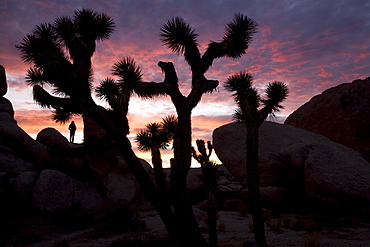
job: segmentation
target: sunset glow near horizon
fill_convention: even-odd
[[[247,71],[253,74],[255,87],[262,93],[266,84],[275,80],[285,82],[290,90],[289,98],[282,104],[285,108],[277,114],[274,121],[283,122],[287,116],[311,98],[329,88],[358,79],[364,79],[370,75],[370,1],[362,0],[326,0],[280,0],[276,1],[264,0],[203,0],[182,1],[166,0],[146,1],[142,0],[112,1],[69,1],[22,0],[16,1],[2,0],[0,7],[0,63],[7,71],[8,93],[4,96],[12,102],[18,125],[34,138],[43,129],[47,127],[55,128],[68,138],[68,125],[58,125],[51,120],[51,111],[40,107],[33,101],[31,88],[26,83],[24,78],[29,65],[22,62],[20,53],[15,48],[24,36],[29,33],[39,24],[53,21],[60,16],[73,16],[75,10],[86,8],[105,13],[114,19],[116,27],[110,39],[98,43],[96,51],[93,57],[94,81],[96,87],[103,78],[112,77],[111,68],[114,63],[128,56],[133,57],[142,70],[144,81],[163,82],[162,70],[156,65],[160,61],[170,61],[175,65],[183,94],[190,92],[190,69],[182,56],[173,53],[163,46],[159,38],[159,30],[167,20],[177,16],[183,17],[198,34],[199,49],[203,54],[209,41],[218,41],[223,37],[225,25],[231,21],[235,13],[242,13],[256,21],[259,27],[245,55],[237,60],[225,58],[217,59],[206,74],[207,79],[218,80],[220,84],[216,92],[202,96],[202,100],[193,111],[193,140],[200,139],[211,140],[213,129],[233,121],[232,115],[236,106],[230,93],[226,92],[222,84],[230,76],[241,71]],[[149,100],[142,100],[135,96],[131,99],[128,117],[131,129],[130,140],[149,122],[158,122],[168,114],[177,115],[169,97],[159,97]],[[83,125],[80,117],[74,117],[77,127],[75,141],[82,142]],[[173,151],[169,150],[163,152],[164,163],[167,167]],[[133,140],[132,143],[137,155],[150,161],[150,153],[139,153]],[[99,104],[106,106],[106,104],[96,99]]]

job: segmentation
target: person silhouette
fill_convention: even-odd
[[[74,138],[75,134],[77,128],[73,120],[71,123],[72,124],[70,124],[68,129],[70,130],[70,142],[74,143],[72,142],[74,142]]]

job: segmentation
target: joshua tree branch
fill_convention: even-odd
[[[202,79],[198,80],[197,79],[193,79],[193,87],[188,97],[189,102],[191,109],[195,107],[199,102],[200,101],[202,96],[204,93],[213,92],[218,85],[218,81],[216,80],[208,80],[203,76],[202,75]]]
[[[208,70],[210,66],[212,66],[214,59],[219,58],[223,56],[225,56],[226,53],[223,51],[222,47],[223,47],[222,43],[216,42],[211,42],[208,46],[207,50],[206,51],[203,55],[201,61],[202,59],[202,71],[200,72],[204,73]]]
[[[262,108],[259,112],[258,126],[260,126],[268,116],[270,114],[273,112],[273,108],[271,106],[267,105],[266,106]]]
[[[196,44],[190,44],[192,45],[185,46],[185,50],[184,55],[185,59],[189,64],[191,68],[192,71],[198,69],[201,61],[200,54],[199,50]]]
[[[168,90],[167,89],[166,85],[164,83],[148,82],[139,82],[134,85],[134,89],[135,93],[141,97],[148,98],[161,95],[166,95]]]
[[[67,109],[74,113],[76,113],[76,106],[71,98],[62,98],[54,96],[51,95],[40,86],[36,84],[33,88],[33,94],[34,98],[42,107],[46,107],[61,108]]]
[[[167,92],[166,92],[171,98],[171,99],[175,105],[175,106],[179,106],[179,105],[184,103],[185,98],[180,91],[178,84],[178,79],[176,71],[174,66],[172,62],[165,62],[159,61],[158,65],[162,70],[164,72],[165,76],[163,83],[166,85]]]

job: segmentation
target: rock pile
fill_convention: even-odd
[[[14,203],[23,209],[31,208],[44,213],[52,213],[67,210],[73,207],[83,210],[90,210],[98,207],[104,202],[110,202],[117,203],[123,206],[130,204],[142,195],[135,179],[128,169],[122,158],[113,151],[106,151],[109,153],[85,152],[76,156],[63,155],[63,151],[79,148],[79,145],[69,143],[67,139],[56,130],[52,128],[46,128],[38,134],[36,140],[32,138],[21,128],[17,124],[14,118],[14,112],[11,102],[4,97],[7,89],[5,69],[0,65],[0,196],[3,197],[6,190],[10,189]],[[153,173],[149,164],[142,159],[143,165],[149,173]]]

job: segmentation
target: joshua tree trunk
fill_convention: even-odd
[[[259,127],[257,123],[252,120],[247,126],[247,138],[246,142],[247,150],[246,160],[247,172],[248,194],[248,199],[250,204],[253,221],[253,226],[255,237],[256,242],[259,247],[263,247],[267,246],[264,227],[264,223],[260,201],[259,179],[258,160],[258,143]]]
[[[159,148],[157,144],[153,144],[151,149],[152,157],[152,162],[154,169],[155,178],[158,190],[164,195],[166,194],[166,180],[164,171],[162,165],[162,161],[160,152]]]
[[[187,175],[191,165],[192,152],[191,139],[191,112],[192,108],[186,106],[188,105],[184,103],[182,108],[175,104],[178,115],[178,121],[177,130],[179,134],[175,135],[174,146],[174,160],[171,165],[171,182],[174,193],[174,210],[178,224],[181,224],[184,242],[190,245],[197,246],[207,246],[207,244],[201,233],[190,202],[189,194],[186,182]]]
[[[178,225],[177,218],[176,220],[168,202],[158,190],[149,176],[143,167],[140,161],[133,151],[130,142],[123,131],[117,130],[114,125],[101,109],[95,105],[95,107],[91,107],[89,111],[90,115],[102,129],[106,130],[108,135],[114,139],[121,154],[127,165],[139,184],[144,193],[155,208],[163,222],[169,234],[172,239],[179,240],[181,235],[181,229]]]
[[[216,247],[217,245],[217,201],[216,197],[214,193],[210,192],[208,197],[207,204],[208,227],[209,229],[209,246],[212,247]]]

